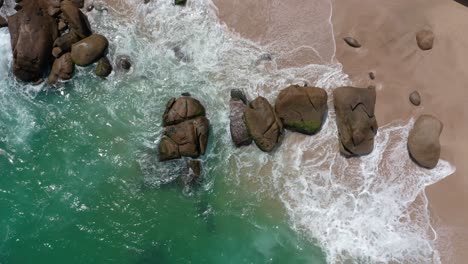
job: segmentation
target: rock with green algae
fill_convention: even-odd
[[[327,112],[327,101],[328,97],[326,92],[322,89],[314,87],[303,87],[296,85],[291,85],[280,92],[275,104],[275,110],[278,117],[287,129],[309,135],[315,134],[320,128]]]
[[[110,75],[113,69],[111,64],[108,58],[106,57],[102,57],[98,62],[95,70],[95,74],[100,77],[102,77],[104,78]]]

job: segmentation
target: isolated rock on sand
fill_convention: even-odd
[[[72,45],[71,53],[72,59],[74,63],[80,66],[87,66],[95,62],[101,58],[104,54],[108,46],[108,40],[103,36],[98,34],[94,34]]]
[[[243,92],[237,89],[233,89],[231,92],[231,99],[229,103],[230,107],[230,129],[231,137],[236,147],[244,146],[252,144],[252,138],[251,138],[244,121],[244,113],[246,106],[246,98]]]
[[[420,105],[421,101],[420,94],[418,93],[420,92],[414,91],[410,94],[409,99],[410,101],[413,105],[418,106]]]
[[[261,150],[265,152],[270,152],[276,147],[280,140],[283,131],[283,127],[281,121],[277,117],[270,103],[263,97],[259,97],[249,103],[245,110],[244,115],[245,122],[250,135]]]
[[[174,125],[182,122],[186,120],[201,116],[205,116],[205,109],[203,105],[196,99],[192,97],[188,96],[184,96],[177,99],[174,98],[170,99],[166,106],[166,110],[163,116],[163,125],[165,126]]]
[[[74,1],[66,0],[62,2],[60,7],[65,20],[68,24],[69,28],[81,38],[86,38],[92,34],[91,28],[89,22],[87,18],[75,4]]]
[[[315,134],[320,128],[324,119],[327,109],[327,93],[322,89],[314,87],[302,87],[298,85],[291,85],[280,92],[275,104],[275,110],[278,117],[281,121],[285,128],[298,132],[310,135]]]
[[[71,58],[71,54],[69,53],[65,53],[67,54],[64,54],[59,58],[54,61],[53,66],[48,78],[48,84],[52,84],[56,83],[58,79],[64,80],[68,80],[71,79],[74,71],[74,65]]]
[[[432,31],[428,30],[420,30],[416,35],[417,44],[421,50],[428,50],[432,49],[434,40],[434,35]]]
[[[104,78],[110,75],[113,69],[111,64],[108,58],[106,57],[102,57],[98,62],[95,70],[95,74],[100,77],[102,77]]]
[[[346,157],[369,154],[373,150],[374,142],[374,136],[376,135],[378,127],[374,112],[376,97],[376,92],[374,87],[367,88],[341,87],[334,90],[334,102],[336,113],[336,119],[338,128],[340,144],[340,152]]]
[[[351,37],[345,37],[344,40],[349,46],[356,48],[360,48],[361,46],[361,44],[355,39]]]
[[[9,17],[8,22],[8,26],[10,33],[11,41],[11,45],[13,52],[13,72],[16,77],[22,81],[33,82],[42,78],[49,68],[53,58],[51,52],[53,44],[58,34],[57,26],[54,19],[45,12],[46,8],[43,1],[29,0],[23,0],[22,3],[23,8],[15,14]]]
[[[6,19],[1,16],[0,17],[0,28],[7,27],[8,25],[8,23]]]
[[[369,72],[369,77],[372,81],[373,80],[375,79],[375,73],[373,72]]]
[[[438,163],[440,157],[441,145],[440,147],[439,137],[441,133],[443,128],[443,124],[439,120],[432,116],[428,115],[423,115],[418,118],[413,127],[409,135],[407,144],[409,153],[412,159],[419,165],[426,168],[431,169],[435,167]]]

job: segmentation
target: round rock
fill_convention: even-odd
[[[417,44],[421,50],[428,50],[432,49],[434,40],[434,35],[432,31],[428,30],[420,30],[416,35]]]
[[[420,105],[421,101],[420,94],[418,93],[420,92],[414,91],[410,94],[409,99],[410,101],[413,105],[418,106]]]
[[[76,43],[72,47],[71,52],[71,56],[74,63],[80,66],[87,66],[95,62],[101,58],[106,50],[108,46],[108,40],[103,36],[98,34],[94,34]]]
[[[443,123],[431,115],[423,115],[418,118],[409,134],[407,146],[411,158],[419,165],[426,168],[431,169],[437,166],[440,157],[441,145],[440,147],[439,137],[443,129]]]

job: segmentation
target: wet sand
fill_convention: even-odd
[[[434,225],[439,235],[438,247],[442,254],[442,263],[465,263],[468,258],[468,165],[466,161],[468,154],[468,108],[466,104],[468,97],[468,59],[468,7],[451,0],[396,0],[392,1],[374,0],[349,0],[333,2],[333,21],[337,47],[336,58],[343,64],[344,70],[350,77],[354,85],[365,86],[372,84],[378,86],[377,117],[381,125],[400,119],[404,120],[424,114],[432,114],[444,122],[444,130],[441,136],[442,158],[452,163],[457,169],[456,173],[427,189]],[[435,35],[434,49],[427,51],[420,50],[416,44],[415,33],[422,29],[432,29]],[[418,108],[410,104],[408,96],[414,90],[419,91],[423,100]],[[363,48],[357,49],[349,47],[341,38],[351,35],[361,42]],[[371,81],[368,74],[371,70],[376,73],[375,81]]]

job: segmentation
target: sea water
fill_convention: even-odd
[[[17,83],[11,72],[12,57],[7,29],[0,29],[0,171],[0,263],[334,263],[338,262],[363,263],[438,263],[438,253],[434,246],[436,232],[431,227],[424,188],[451,174],[455,169],[444,160],[432,171],[419,168],[410,161],[406,149],[406,138],[413,121],[393,123],[380,128],[373,153],[361,158],[345,159],[339,155],[337,132],[331,94],[333,88],[350,83],[334,55],[334,47],[323,50],[323,39],[309,48],[320,60],[294,68],[281,65],[291,54],[287,42],[258,43],[242,38],[220,22],[214,5],[209,0],[193,0],[184,8],[174,6],[168,1],[152,1],[147,6],[138,1],[125,1],[128,12],[106,8],[88,14],[94,31],[107,36],[111,42],[108,56],[113,61],[123,55],[131,57],[132,69],[128,72],[116,70],[105,80],[94,76],[94,67],[78,68],[73,79],[53,89]],[[236,150],[231,143],[229,131],[229,90],[235,88],[243,88],[249,97],[264,96],[273,103],[278,92],[288,84],[306,82],[326,89],[330,97],[328,117],[321,131],[313,137],[287,132],[279,149],[271,154],[261,153],[254,145]],[[211,124],[211,134],[207,153],[203,158],[203,182],[198,186],[182,186],[177,179],[184,172],[184,161],[158,162],[157,146],[162,129],[161,123],[166,101],[188,91],[205,105]],[[333,37],[331,26],[325,26],[322,33]],[[295,48],[304,48],[304,43],[288,43]]]

